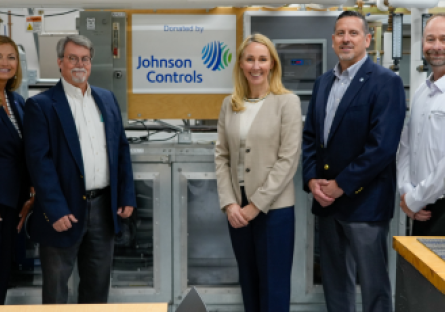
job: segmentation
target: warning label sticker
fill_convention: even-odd
[[[26,18],[26,31],[29,32],[41,32],[42,30],[42,16],[29,16],[27,17]]]
[[[95,24],[95,18],[88,18],[86,19],[87,23],[87,30],[94,30],[96,29]]]

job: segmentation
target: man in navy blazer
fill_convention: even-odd
[[[24,132],[27,163],[37,194],[30,229],[31,238],[40,244],[40,254],[43,277],[43,287],[42,298],[43,303],[67,303],[68,297],[67,283],[77,259],[80,280],[78,303],[107,303],[114,243],[114,234],[120,232],[120,218],[126,218],[131,215],[135,206],[135,196],[129,147],[125,134],[118,104],[112,92],[88,85],[87,81],[91,71],[91,62],[94,52],[91,41],[84,36],[71,35],[60,40],[57,45],[58,62],[62,77],[56,86],[27,100],[25,107]]]
[[[320,240],[320,260],[325,297],[329,312],[355,312],[355,288],[357,273],[361,287],[363,312],[392,312],[391,286],[387,270],[387,237],[395,203],[396,181],[396,154],[404,121],[406,106],[403,84],[399,76],[387,69],[373,63],[366,54],[371,38],[366,20],[356,12],[345,11],[338,17],[332,37],[334,50],[339,58],[339,63],[334,69],[319,77],[315,83],[303,133],[303,176],[305,190],[313,194],[312,212],[319,218]]]

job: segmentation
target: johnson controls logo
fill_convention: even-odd
[[[185,83],[190,84],[198,84],[203,83],[204,77],[202,71],[202,66],[196,66],[199,61],[199,46],[191,56],[174,58],[170,57],[154,55],[145,56],[141,55],[137,56],[137,61],[136,70],[144,71],[144,75],[149,83],[157,84],[164,83],[181,84]],[[232,54],[227,45],[219,41],[214,41],[207,44],[202,50],[202,60],[205,67],[213,71],[220,71],[226,69],[232,61]],[[210,76],[209,81],[211,78],[211,72],[206,74]]]
[[[207,44],[202,50],[202,59],[207,68],[211,69],[212,71],[216,71],[216,70],[220,71],[228,66],[232,59],[232,54],[228,48],[223,42],[215,41]]]

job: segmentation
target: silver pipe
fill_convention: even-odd
[[[58,83],[60,79],[48,79],[38,78],[40,79],[36,79],[36,84],[54,84]]]
[[[154,119],[153,122],[155,122],[161,125],[165,126],[169,128],[180,132],[184,132],[184,129],[178,126],[172,125],[168,123],[158,119]]]
[[[40,55],[39,46],[39,42],[38,33],[34,32],[33,35],[35,46],[37,54],[38,59],[40,62]],[[33,13],[33,9],[29,8],[28,9],[28,14],[30,15],[34,15]]]

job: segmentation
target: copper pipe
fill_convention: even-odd
[[[392,32],[393,28],[393,14],[395,10],[395,8],[393,7],[389,7],[388,21],[388,25],[387,30],[388,32]]]
[[[358,0],[357,2],[358,8],[358,13],[361,15],[363,15],[363,2],[362,0]]]
[[[9,38],[12,38],[12,24],[11,11],[8,11],[8,32]]]

